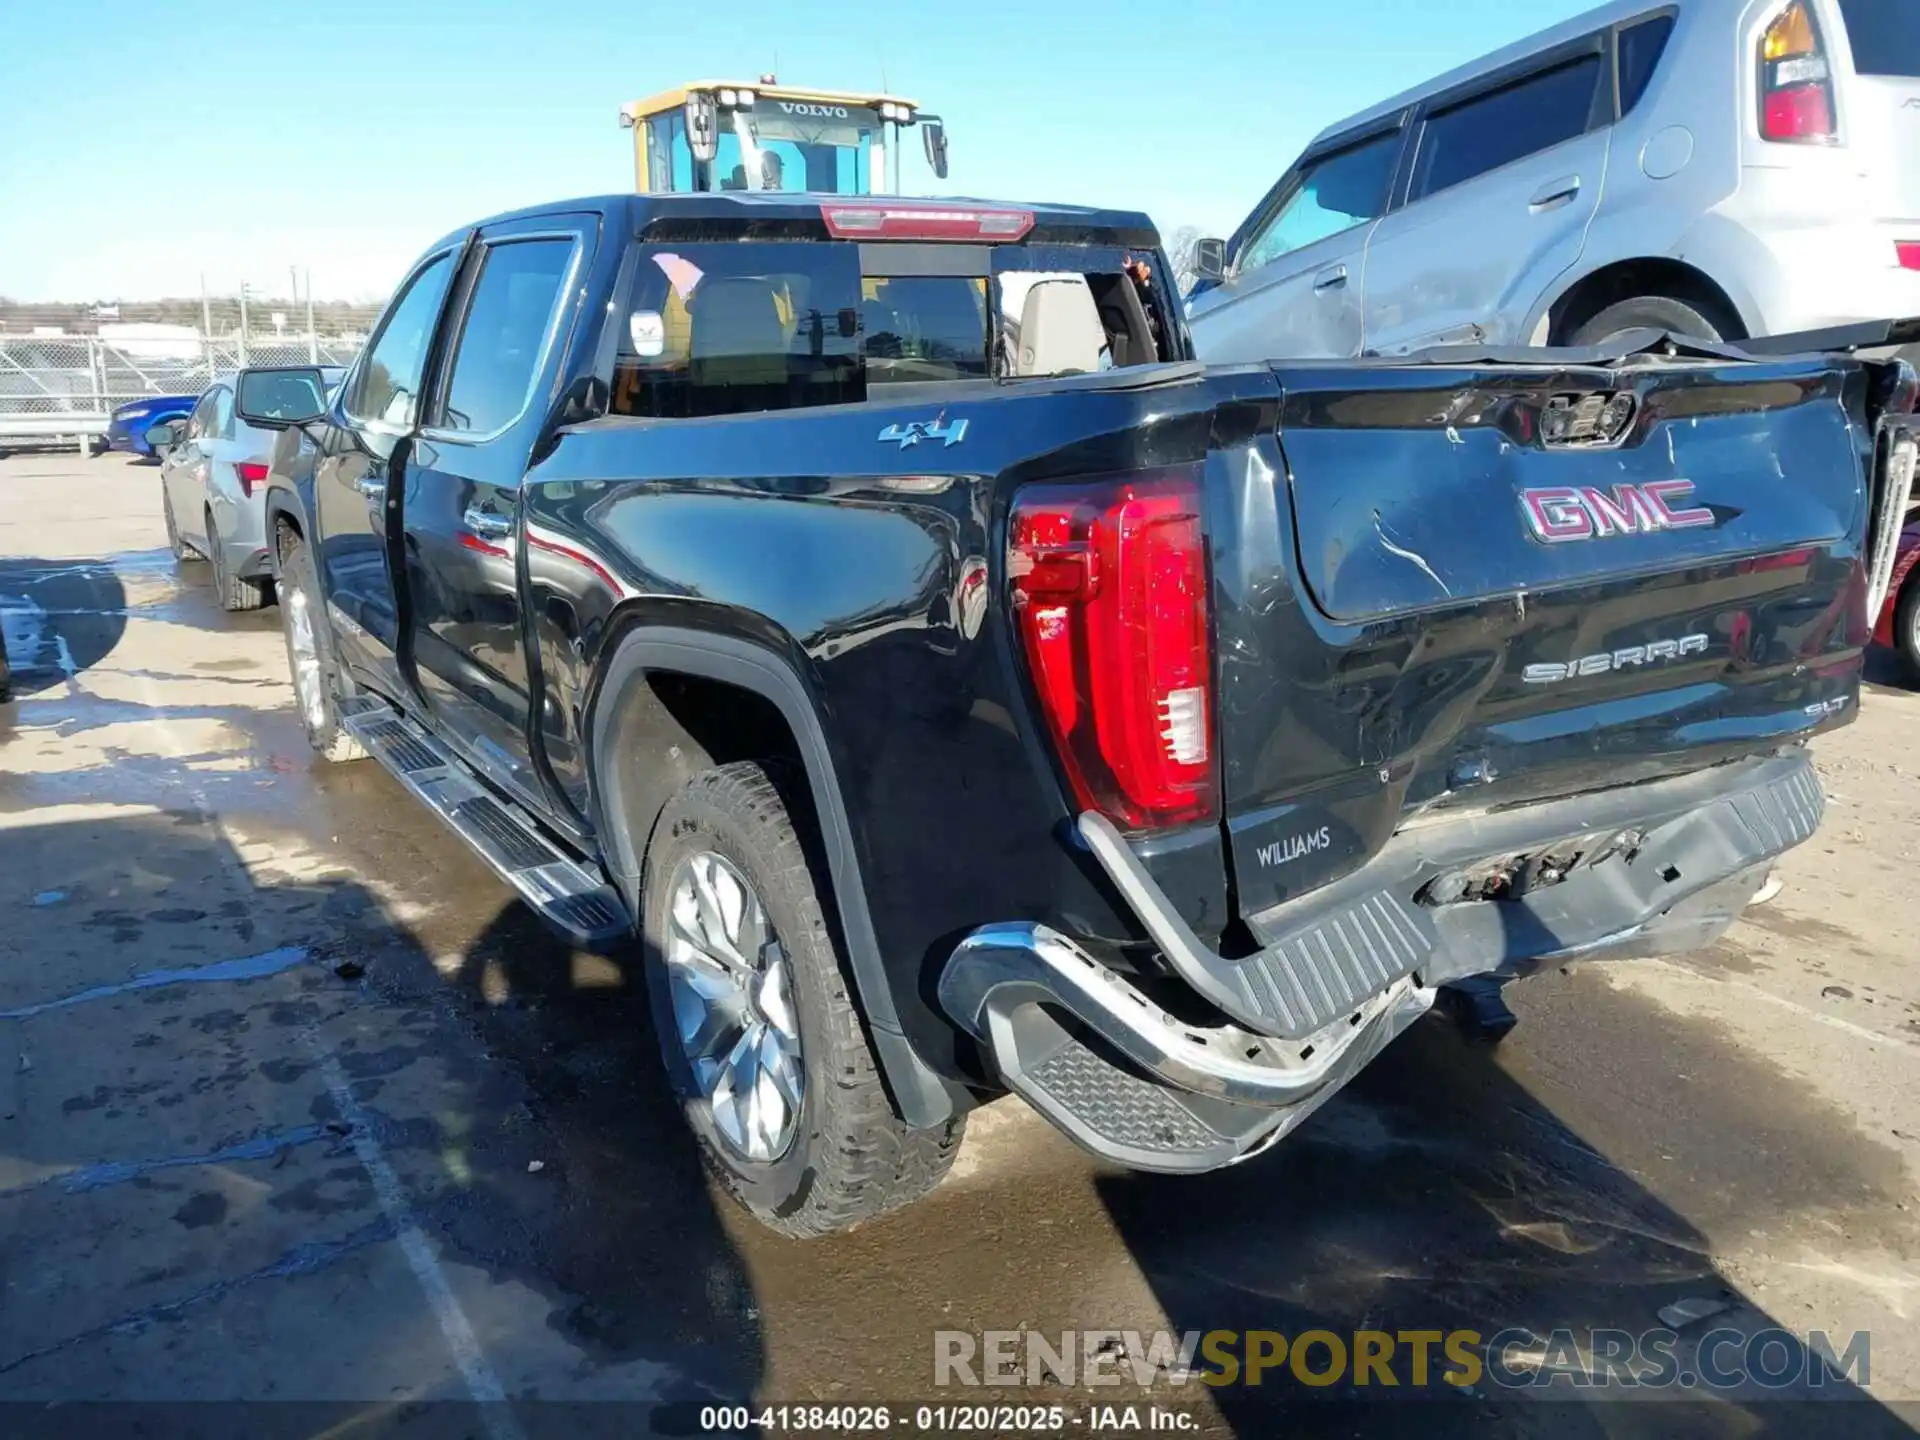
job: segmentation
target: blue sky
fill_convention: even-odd
[[[481,0],[337,0],[267,7],[242,0],[9,0],[0,23],[0,293],[23,299],[140,298],[238,286],[284,284],[289,265],[304,267],[320,297],[377,298],[414,254],[448,229],[502,208],[631,186],[630,135],[617,127],[618,105],[685,79],[777,69],[783,81],[852,89],[886,83],[947,117],[956,193],[1144,207],[1167,233],[1185,223],[1224,234],[1324,123],[1588,7],[1588,0],[1205,0],[1188,5],[1082,0],[970,0],[950,4],[612,0],[584,7]]]

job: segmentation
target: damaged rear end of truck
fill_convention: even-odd
[[[985,1067],[1095,1155],[1139,1169],[1199,1172],[1244,1159],[1284,1137],[1452,986],[1579,959],[1628,959],[1709,946],[1759,891],[1779,855],[1813,835],[1825,804],[1807,741],[1853,718],[1866,646],[1913,481],[1915,384],[1910,367],[1833,352],[1768,357],[1645,335],[1601,352],[1460,353],[1205,372],[1168,385],[1156,411],[1166,463],[1088,477],[1057,460],[1003,476],[1007,642],[1033,743],[1066,800],[1062,835],[1138,929],[1138,944],[1106,944],[1061,915],[984,924],[961,941],[937,976],[940,1007],[979,1043]],[[1166,416],[1197,413],[1204,438],[1183,448]]]

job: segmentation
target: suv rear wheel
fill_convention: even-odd
[[[1726,336],[1725,328],[1693,305],[1667,296],[1647,295],[1628,298],[1610,305],[1589,319],[1574,331],[1569,342],[1574,347],[1597,345],[1624,333],[1638,329],[1656,329],[1718,343]]]
[[[959,1119],[925,1132],[911,1129],[894,1113],[845,979],[800,836],[771,775],[758,763],[739,762],[700,772],[662,810],[647,852],[640,887],[650,999],[664,1061],[708,1165],[735,1198],[771,1228],[799,1238],[839,1231],[915,1200],[935,1187],[952,1163],[963,1129]]]

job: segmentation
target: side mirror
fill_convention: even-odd
[[[147,445],[156,455],[172,448],[180,442],[184,435],[186,426],[184,421],[174,420],[149,428],[143,436]]]
[[[936,117],[922,116],[920,120],[925,157],[936,177],[943,180],[948,177],[948,144],[942,121]]]
[[[693,159],[700,163],[711,163],[717,155],[717,109],[714,97],[710,93],[696,92],[687,96],[683,107],[687,133]]]
[[[327,411],[327,384],[319,367],[291,367],[282,369],[261,369],[242,371],[236,380],[234,412],[240,421],[258,428],[281,430],[323,418]]]
[[[1192,248],[1191,265],[1193,275],[1196,280],[1217,282],[1225,278],[1227,263],[1227,249],[1225,240],[1214,238],[1203,238],[1195,241]]]

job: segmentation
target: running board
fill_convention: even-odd
[[[342,703],[342,723],[383,766],[470,845],[562,938],[583,949],[606,949],[633,933],[623,898],[594,869],[567,855],[523,809],[486,788],[443,742],[384,702],[363,694]]]

